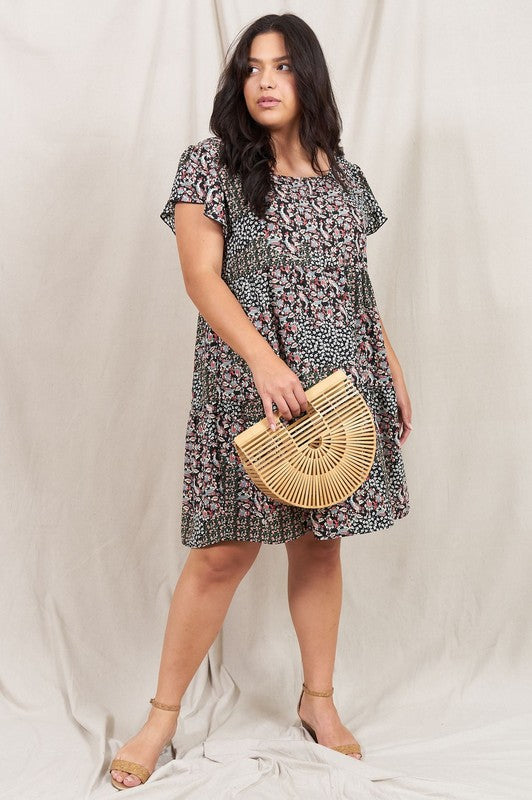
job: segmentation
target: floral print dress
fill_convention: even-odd
[[[205,215],[221,224],[224,236],[222,276],[258,331],[299,378],[305,390],[340,367],[351,375],[373,414],[377,435],[375,460],[366,481],[347,500],[323,509],[303,509],[272,500],[256,487],[243,468],[233,443],[234,436],[266,415],[248,365],[208,324],[198,312],[189,416],[186,428],[180,538],[187,547],[203,547],[226,540],[284,543],[311,531],[318,541],[386,529],[409,512],[409,497],[400,445],[397,400],[387,358],[380,319],[367,267],[366,236],[376,231],[387,219],[377,202],[359,166],[342,157],[336,158],[350,186],[347,193],[330,172],[314,177],[272,176],[274,190],[269,194],[266,218],[258,218],[243,199],[240,178],[231,177],[217,162],[220,140],[215,135],[188,146],[182,153],[169,198],[159,217],[174,231],[175,202],[203,203]]]

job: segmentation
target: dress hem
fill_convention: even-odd
[[[268,537],[263,536],[252,533],[248,530],[241,536],[235,535],[221,536],[215,541],[211,541],[201,544],[193,543],[187,536],[182,536],[181,542],[184,546],[197,549],[227,541],[258,542],[264,544],[279,545],[296,539],[312,531],[312,527],[304,527],[299,530],[294,529],[291,534],[281,541]],[[346,530],[333,536],[321,536],[314,534],[315,538],[322,541],[388,530],[399,520],[407,516],[410,511],[410,505],[407,505],[400,509],[391,517],[387,517],[383,518],[382,523],[368,529],[356,530]]]

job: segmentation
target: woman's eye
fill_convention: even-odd
[[[289,64],[283,63],[278,65],[280,68],[281,66],[286,67],[290,70],[291,68]],[[251,73],[251,70],[255,69],[256,67],[253,65],[248,65],[248,73]]]

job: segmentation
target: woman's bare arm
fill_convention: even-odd
[[[402,370],[398,359],[393,349],[383,323],[382,318],[379,313],[379,317],[383,334],[384,343],[385,343],[387,359],[389,363],[391,372],[393,376],[397,376],[402,375]]]
[[[185,287],[188,295],[210,326],[225,342],[249,364],[274,352],[264,337],[260,334],[244,311],[242,307],[221,276],[224,240],[221,225],[203,214],[203,204],[177,203],[175,207],[175,229],[179,256]]]
[[[188,295],[211,328],[238,354],[247,362],[264,405],[265,414],[274,426],[276,421],[272,411],[272,401],[276,404],[280,414],[288,419],[306,409],[306,396],[298,377],[276,353],[267,341],[254,326],[234,294],[221,277],[224,241],[221,224],[203,215],[204,204],[186,203],[175,203],[175,226],[178,251],[185,287]]]
[[[412,410],[411,403],[406,386],[402,369],[398,359],[392,347],[381,317],[379,314],[386,349],[386,353],[389,364],[397,400],[400,424],[400,434],[399,443],[402,446],[408,437],[412,429]]]

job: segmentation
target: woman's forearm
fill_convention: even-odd
[[[383,323],[382,318],[379,313],[379,317],[383,334],[384,343],[385,343],[387,359],[389,363],[392,376],[394,376],[402,374],[402,369],[400,365],[399,361],[393,349]]]
[[[246,361],[251,369],[259,360],[276,353],[265,338],[259,332],[246,314],[240,303],[223,279],[217,273],[203,273],[187,283],[186,287],[187,293],[205,320],[215,333],[219,336],[238,354]]]

